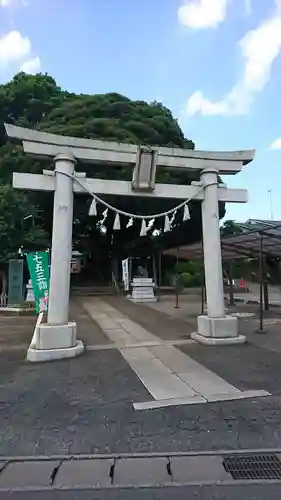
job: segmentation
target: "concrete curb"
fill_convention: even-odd
[[[168,486],[214,485],[263,484],[281,483],[281,478],[256,478],[248,477],[241,479],[234,476],[225,464],[225,459],[237,459],[238,455],[247,459],[259,455],[255,460],[269,458],[274,459],[278,466],[280,459],[280,450],[231,450],[226,451],[191,453],[160,453],[105,455],[73,455],[65,457],[60,456],[23,458],[2,459],[0,466],[0,492],[9,491],[43,491],[94,489],[167,487]]]

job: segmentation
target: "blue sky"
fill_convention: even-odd
[[[180,122],[186,136],[195,141],[196,148],[216,150],[256,149],[256,159],[242,173],[225,179],[229,186],[247,188],[249,192],[249,203],[242,205],[232,204],[227,206],[227,218],[242,220],[249,218],[270,218],[270,209],[268,189],[272,191],[273,218],[281,220],[281,205],[278,200],[280,192],[281,134],[281,5],[279,0],[14,0],[0,0],[0,83],[6,82],[20,69],[30,72],[42,71],[51,74],[62,88],[79,93],[101,93],[115,91],[134,99],[150,101],[159,100],[169,107]]]

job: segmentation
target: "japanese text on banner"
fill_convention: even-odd
[[[33,288],[35,300],[36,311],[39,315],[39,313],[48,310],[49,292],[49,284],[50,280],[49,271],[49,251],[44,251],[42,252],[36,252],[27,254],[27,261],[28,265]]]

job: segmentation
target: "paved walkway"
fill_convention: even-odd
[[[137,323],[150,332],[163,340],[167,340],[186,339],[190,338],[190,334],[195,331],[193,323],[186,321],[186,318],[181,316],[177,317],[177,321],[174,321],[173,315],[163,307],[156,313],[157,309],[156,305],[162,303],[162,298],[160,302],[149,303],[145,305],[141,304],[136,304],[131,301],[121,297],[112,297],[108,296],[104,300],[109,304],[118,309],[121,313]],[[177,311],[179,310],[174,308],[174,303],[172,298],[171,309]],[[191,299],[187,298],[189,304]],[[149,307],[153,304],[156,307]]]
[[[216,374],[173,346],[165,344],[159,345],[160,337],[153,335],[138,324],[128,318],[109,304],[99,299],[85,299],[82,304],[89,314],[99,325],[112,342],[120,346],[123,342],[124,347],[119,347],[119,351],[151,395],[155,401],[145,401],[141,403],[134,403],[134,409],[142,410],[162,407],[211,402],[223,400],[230,400],[271,395],[264,390],[241,391]]]
[[[247,283],[245,284],[251,291],[244,294],[234,293],[235,300],[245,301],[245,303],[249,302],[260,303],[260,285],[256,283]],[[280,287],[276,286],[269,285],[268,288],[269,303],[272,305],[281,306],[281,291]]]
[[[177,342],[182,341],[181,351],[186,348],[185,356],[195,361],[240,391],[258,389],[269,391],[273,396],[168,407],[150,410],[136,411],[132,404],[154,401],[153,397],[120,352],[120,348],[109,339],[98,323],[91,318],[78,300],[71,303],[71,319],[76,319],[79,336],[92,349],[76,359],[47,363],[32,364],[25,361],[25,354],[31,338],[33,329],[32,320],[25,324],[26,319],[0,320],[0,416],[0,456],[21,456],[55,455],[150,452],[161,452],[168,456],[170,452],[234,449],[281,448],[281,388],[281,357],[278,352],[254,345],[227,348],[204,350],[202,346],[190,342],[188,334],[193,328],[191,324],[181,319],[170,318],[164,313],[120,299],[109,299],[108,303],[121,314],[161,340],[156,346],[178,346]]]

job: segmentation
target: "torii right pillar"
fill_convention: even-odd
[[[202,223],[206,294],[207,300],[207,315],[202,315],[198,316],[198,332],[192,334],[192,338],[198,342],[207,345],[217,345],[238,344],[246,342],[245,336],[239,335],[237,317],[234,317],[225,315],[224,295],[222,264],[219,219],[218,178],[219,171],[216,168],[212,167],[204,169],[201,173],[201,182],[205,185],[204,194],[204,198],[202,202]]]

